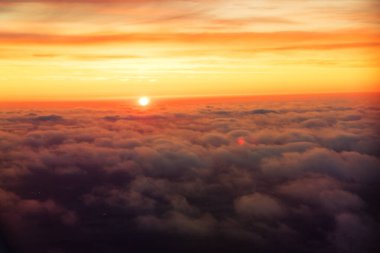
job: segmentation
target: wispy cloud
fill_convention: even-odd
[[[206,92],[219,92],[223,87],[224,93],[259,92],[267,86],[266,92],[278,92],[281,87],[289,91],[303,92],[307,83],[314,83],[309,87],[331,87],[330,91],[347,90],[373,90],[378,81],[375,72],[379,62],[372,59],[379,53],[379,18],[376,1],[369,0],[315,1],[291,0],[254,1],[248,0],[209,0],[205,1],[193,0],[145,0],[137,1],[65,0],[61,1],[45,0],[16,0],[12,1],[1,1],[0,32],[1,61],[3,65],[2,78],[14,81],[8,83],[3,98],[11,97],[25,90],[25,96],[31,92],[24,89],[25,82],[35,91],[47,84],[59,85],[49,77],[67,80],[71,77],[81,80],[107,80],[114,79],[111,86],[117,86],[113,93],[119,93],[121,82],[138,76],[129,91],[140,92],[152,83],[146,80],[157,80],[160,84],[148,89],[154,93],[168,92],[172,94],[199,93]],[[244,73],[239,82],[245,87],[236,92],[236,76]],[[186,83],[181,93],[171,84]],[[120,79],[121,65],[125,68],[124,73],[129,76]],[[93,92],[99,95],[105,92],[100,86]],[[74,92],[62,90],[61,94],[70,94]],[[86,71],[78,75],[78,68]],[[258,68],[267,70],[259,73]],[[219,79],[220,74],[225,78]]]
[[[228,33],[139,33],[109,34],[65,35],[53,34],[31,33],[0,33],[0,37],[3,44],[9,43],[42,44],[50,45],[61,44],[85,44],[120,43],[168,42],[193,43],[216,43],[223,41],[228,44],[244,42],[254,44],[263,45],[269,42],[272,44],[281,44],[307,42],[317,42],[321,43],[325,41],[329,41],[356,42],[356,44],[341,44],[335,43],[335,47],[350,45],[364,46],[365,44],[359,42],[377,40],[379,35],[375,32],[367,32],[363,30],[347,30],[336,33],[322,32],[288,31],[278,32],[270,32],[266,33],[262,32]],[[376,45],[378,42],[367,42],[367,45]],[[313,47],[318,48],[319,46],[314,44],[310,46],[310,50]],[[283,47],[284,50],[292,48],[290,47]],[[320,45],[321,49],[325,45]],[[307,48],[306,44],[304,47]]]

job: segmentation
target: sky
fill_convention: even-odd
[[[379,28],[379,2],[374,0],[341,0],[337,1],[319,0],[181,0],[142,0],[136,1],[64,0],[60,1],[46,0],[0,0],[0,100],[79,100],[120,98],[145,95],[150,96],[203,96],[259,94],[351,92],[360,91],[370,92],[379,90],[380,45]]]

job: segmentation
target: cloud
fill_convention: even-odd
[[[332,238],[336,246],[336,250],[340,251],[359,252],[368,252],[372,251],[370,244],[373,239],[372,234],[370,229],[361,218],[351,213],[344,213],[337,215],[336,220],[337,225]]]
[[[257,110],[253,110],[249,113],[254,114],[264,114],[273,113],[277,113],[277,112],[273,110],[259,109],[255,109]]]
[[[264,174],[288,177],[297,176],[301,173],[315,172],[332,176],[348,180],[370,182],[379,172],[377,168],[378,164],[378,160],[376,158],[354,152],[345,152],[339,153],[325,149],[315,149],[309,150],[303,153],[297,153],[293,152],[289,153],[284,153],[281,158],[263,160],[262,169]]]
[[[229,144],[229,140],[223,135],[214,133],[215,134],[211,133],[210,134],[204,135],[201,140],[201,142],[203,145],[210,146],[219,147],[217,146],[227,145]]]
[[[355,31],[344,30],[337,33],[321,32],[290,31],[274,32],[237,32],[233,33],[229,32],[217,33],[128,33],[106,34],[102,35],[94,34],[72,35],[49,34],[37,33],[0,33],[0,37],[2,40],[2,44],[10,43],[19,44],[34,44],[57,45],[82,45],[112,43],[163,43],[174,42],[188,44],[197,44],[199,43],[214,44],[221,40],[225,40],[229,45],[240,44],[239,49],[242,52],[247,51],[269,51],[284,50],[307,49],[336,49],[350,47],[379,47],[376,41],[377,33],[373,32],[355,30]],[[314,41],[329,43],[325,45],[313,45]],[[283,44],[292,45],[293,46],[283,47],[276,47],[276,44]],[[303,45],[298,45],[294,45],[294,41],[303,42]],[[252,48],[251,40],[255,40],[255,47]],[[338,44],[336,40],[346,42]],[[274,45],[268,48],[268,43]],[[361,42],[357,39],[360,34]],[[248,43],[242,47],[241,43]],[[336,42],[331,46],[331,41]],[[345,44],[351,41],[351,44]],[[372,41],[370,43],[364,41]],[[306,42],[311,45],[304,44]]]
[[[215,219],[209,214],[205,214],[198,218],[190,218],[180,213],[174,212],[170,212],[162,218],[158,218],[154,216],[145,216],[137,217],[137,221],[140,226],[145,229],[162,231],[163,232],[168,231],[172,233],[187,234],[200,236],[210,234],[214,229],[217,223]]]
[[[58,3],[71,3],[75,4],[79,3],[98,4],[104,4],[104,1],[102,0],[81,0],[77,1],[73,0],[62,0]],[[52,0],[15,0],[10,2],[17,3],[57,3],[56,1]],[[136,1],[130,0],[112,0],[107,2],[114,3],[132,3]],[[158,2],[171,1],[173,0],[139,0],[142,2]]]
[[[263,194],[257,193],[243,196],[235,200],[234,205],[236,212],[240,215],[244,217],[253,218],[276,218],[283,215],[284,211],[281,205],[277,200],[272,197]]]
[[[363,200],[358,196],[346,191],[342,190],[342,187],[339,182],[327,177],[322,177],[307,177],[288,182],[286,184],[279,186],[279,192],[301,203],[309,203],[322,209],[327,212],[335,213],[339,213],[343,211],[358,211],[365,207]]]
[[[118,252],[127,249],[133,252],[157,250],[169,252],[228,252],[232,249],[238,252],[333,252],[349,250],[344,242],[353,240],[352,251],[376,252],[374,239],[378,233],[379,192],[380,164],[377,106],[368,100],[353,100],[348,97],[342,97],[339,104],[333,99],[322,96],[305,100],[295,97],[279,103],[270,99],[244,102],[206,104],[200,102],[181,107],[169,105],[149,111],[141,111],[132,105],[116,103],[96,105],[84,104],[56,109],[42,105],[31,108],[4,108],[0,114],[0,220],[11,247],[20,252]],[[66,242],[61,238],[72,238]]]
[[[34,225],[38,226],[38,222],[41,222],[44,217],[52,216],[53,218],[57,218],[60,223],[71,226],[77,224],[78,218],[75,212],[66,209],[57,204],[52,200],[41,201],[32,199],[23,199],[11,192],[3,191],[5,190],[0,189],[0,199],[2,203],[1,206],[0,211],[2,222],[4,222],[9,226],[11,230],[16,230],[15,232],[18,234],[22,234],[24,229],[33,229]],[[36,219],[36,224],[30,224],[27,220],[32,218]]]

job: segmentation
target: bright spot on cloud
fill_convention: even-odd
[[[240,145],[244,145],[245,143],[245,139],[243,137],[239,137],[237,140],[237,143]]]

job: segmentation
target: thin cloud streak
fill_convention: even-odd
[[[22,44],[71,45],[113,43],[123,43],[164,42],[197,43],[217,43],[223,39],[226,43],[246,42],[265,43],[270,42],[274,44],[288,43],[292,43],[301,41],[305,42],[312,41],[353,41],[358,42],[358,39],[362,41],[366,39],[369,41],[378,39],[378,35],[376,32],[356,31],[358,30],[350,31],[348,30],[337,33],[315,32],[292,31],[282,32],[258,33],[253,32],[251,33],[163,33],[159,34],[155,33],[140,33],[118,34],[98,35],[94,34],[84,35],[65,35],[49,34],[27,33],[0,33],[0,37],[3,44],[11,43]]]

